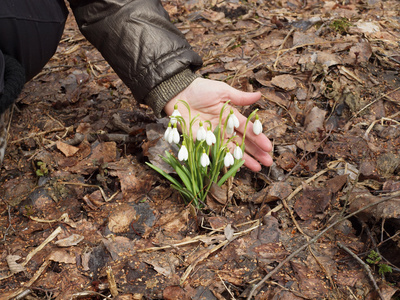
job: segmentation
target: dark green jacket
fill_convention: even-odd
[[[88,40],[97,48],[119,76],[131,90],[136,100],[146,103],[153,108],[157,116],[169,100],[189,85],[197,76],[192,72],[201,66],[202,61],[198,54],[194,52],[182,34],[171,22],[160,1],[155,0],[70,0],[71,7],[81,31]]]

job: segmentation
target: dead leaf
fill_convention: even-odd
[[[285,133],[287,129],[287,126],[283,118],[276,113],[278,112],[271,110],[261,110],[257,112],[260,120],[263,125],[263,131],[270,139],[274,139],[282,137]]]
[[[167,286],[163,291],[163,299],[168,300],[190,300],[192,299],[188,293],[181,287],[177,285],[173,286]]]
[[[135,222],[139,217],[136,212],[135,208],[128,204],[121,204],[116,207],[112,212],[108,219],[108,227],[112,232],[117,233],[121,233],[129,231],[132,222]]]
[[[70,254],[66,251],[61,250],[57,250],[52,252],[51,253],[48,258],[49,259],[56,262],[61,263],[72,264],[76,264],[76,257]]]
[[[224,234],[226,238],[228,241],[232,241],[233,237],[235,232],[231,225],[232,224],[228,224],[224,229]]]
[[[84,241],[84,236],[82,236],[78,234],[71,234],[69,237],[56,241],[55,244],[60,247],[68,247],[78,245],[83,239]]]
[[[11,274],[15,274],[21,272],[25,272],[25,267],[21,264],[16,262],[21,259],[21,257],[17,255],[7,255],[6,258],[7,263],[10,270]]]
[[[180,261],[173,253],[169,253],[166,255],[161,256],[152,254],[148,255],[144,255],[143,260],[154,268],[154,270],[166,277],[170,277],[171,275],[175,273],[175,271],[176,267],[180,265]]]
[[[286,91],[290,91],[295,89],[297,86],[297,84],[293,77],[293,76],[286,74],[284,75],[280,75],[276,76],[271,79],[271,84],[282,89]]]
[[[273,201],[285,199],[287,197],[291,194],[293,190],[291,186],[288,182],[274,182],[267,188],[266,193],[267,191],[267,196],[265,201],[268,203]]]
[[[303,189],[303,194],[295,201],[294,209],[297,214],[300,218],[304,220],[308,220],[312,218],[315,214],[319,213],[323,213],[329,204],[332,198],[332,192],[324,188],[323,189],[319,188],[314,188],[306,186]]]
[[[61,141],[57,141],[56,143],[57,149],[58,149],[67,157],[73,156],[74,154],[80,150],[79,148],[62,142]]]
[[[307,132],[316,132],[319,130],[323,130],[325,117],[327,112],[317,107],[313,107],[307,116],[306,115],[305,122],[304,126]]]

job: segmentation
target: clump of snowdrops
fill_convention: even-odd
[[[172,187],[179,191],[187,203],[192,203],[197,207],[202,207],[209,191],[213,184],[221,186],[230,178],[235,176],[238,170],[244,163],[243,154],[245,150],[245,139],[248,122],[255,116],[255,120],[253,126],[253,132],[257,135],[262,132],[262,125],[255,110],[249,116],[246,121],[244,133],[242,137],[241,147],[238,142],[239,137],[235,135],[235,128],[239,127],[239,121],[231,108],[227,118],[223,121],[223,115],[225,110],[229,108],[227,101],[222,108],[219,117],[219,124],[213,129],[210,121],[202,122],[199,118],[199,114],[192,119],[189,105],[184,100],[179,100],[178,103],[182,103],[187,109],[189,113],[189,124],[182,118],[178,108],[178,104],[175,104],[174,111],[170,117],[170,121],[163,138],[168,142],[176,144],[180,147],[179,151],[176,155],[166,151],[165,156],[161,156],[163,160],[171,166],[176,172],[179,178],[178,179],[152,164],[146,163],[152,168],[162,175],[171,182]],[[195,140],[192,129],[197,121],[199,124]],[[237,144],[232,153],[227,146],[231,143]],[[182,136],[178,130],[178,124],[180,125]]]

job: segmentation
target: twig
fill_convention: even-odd
[[[276,67],[279,60],[280,55],[283,47],[286,42],[287,42],[288,38],[292,35],[295,30],[295,28],[292,28],[286,36],[283,41],[278,50],[277,55],[275,61],[273,65],[274,70],[278,69]]]
[[[306,238],[308,243],[310,241],[310,237],[304,233],[294,216],[293,211],[289,206],[286,199],[282,199],[282,201],[283,205],[290,215],[292,221],[299,232]],[[339,291],[332,278],[323,265],[318,259],[314,253],[312,249],[310,244],[308,247],[308,249],[315,260],[321,269],[326,275],[327,276],[329,281],[332,286],[336,291],[339,295]],[[312,177],[307,180],[306,182],[307,184],[314,180],[318,177],[322,175],[327,171],[332,169],[332,165],[330,165],[325,169],[316,174]],[[323,139],[318,147],[319,148],[322,143],[330,136],[331,130],[328,135]],[[298,163],[292,170],[293,171],[299,163],[299,162],[309,153],[305,152],[302,158]],[[292,199],[294,196],[292,191],[292,195],[289,195],[288,199]],[[302,190],[303,186],[301,184],[298,188],[300,187]],[[296,189],[295,191],[300,191],[300,189]],[[339,162],[334,166],[336,167]]]
[[[103,294],[93,291],[82,291],[84,292],[79,292],[72,295],[71,298],[72,299],[83,297],[92,296],[99,296],[107,299],[111,299],[111,296],[107,296]]]
[[[205,259],[210,255],[219,249],[225,246],[235,239],[244,235],[261,226],[261,222],[258,222],[258,224],[240,232],[236,233],[233,234],[233,238],[229,240],[227,239],[221,242],[213,248],[194,261],[186,270],[182,276],[180,280],[180,285],[183,285],[187,278],[198,263],[199,263]]]
[[[111,293],[112,296],[114,297],[118,296],[118,292],[116,283],[112,268],[109,265],[106,271],[107,277],[107,279],[109,283],[109,289]]]
[[[47,237],[45,241],[43,241],[41,245],[40,245],[29,253],[22,264],[22,266],[25,266],[35,254],[45,247],[47,244],[57,237],[58,234],[62,231],[61,227],[57,227],[57,229],[53,231],[53,233],[48,237]]]
[[[367,142],[368,140],[368,135],[371,130],[372,130],[376,123],[386,121],[391,121],[399,124],[399,122],[395,120],[392,119],[400,114],[400,111],[396,113],[388,117],[383,117],[380,119],[373,121],[368,128],[364,134],[363,137]]]
[[[329,230],[338,224],[367,209],[371,207],[392,199],[399,196],[400,192],[396,192],[390,196],[377,201],[359,209],[359,210],[349,214],[343,218],[339,219],[327,227],[318,234],[308,242],[300,247],[285,259],[276,267],[270,272],[258,283],[254,285],[247,299],[247,300],[251,300],[251,298],[258,289],[270,278],[276,273],[288,262],[299,253],[307,247],[315,242]]]
[[[218,276],[225,288],[228,292],[232,298],[233,300],[237,300],[236,299],[234,296],[234,295],[226,285],[224,281],[218,273],[217,274]]]
[[[296,121],[295,119],[287,108],[282,104],[276,101],[271,98],[269,98],[263,94],[262,93],[262,97],[266,99],[266,100],[274,103],[286,111],[289,115],[294,125],[295,123],[296,125]]]
[[[303,48],[309,46],[322,45],[326,44],[343,43],[342,39],[337,41],[332,41],[320,42],[308,43],[297,45],[291,48],[285,49],[281,49],[281,48],[272,52],[273,53],[278,52],[278,54],[277,59],[283,55],[291,51],[295,50],[299,48]],[[274,64],[274,68],[276,68],[275,63]],[[281,56],[280,53],[283,52],[283,53]],[[282,45],[284,44],[283,42]],[[277,63],[277,60],[276,61]]]
[[[392,93],[400,89],[400,87],[397,88],[387,93],[380,96],[374,100],[369,103],[361,109],[350,118],[350,120],[357,116],[358,115],[367,108],[376,102]]]
[[[382,300],[386,300],[385,299],[380,290],[372,274],[370,267],[364,262],[355,254],[347,247],[339,242],[337,242],[338,247],[339,247],[344,250],[349,254],[355,259],[357,260],[357,262],[361,264],[367,273],[367,274],[369,278],[373,284],[375,289],[379,295],[379,296]]]
[[[295,296],[300,297],[304,299],[310,299],[310,300],[313,298],[310,298],[304,295],[299,292],[292,289],[287,288],[284,286],[274,281],[267,281],[268,284],[270,284],[278,286],[282,289],[289,292],[294,294]]]
[[[220,240],[225,238],[225,235],[222,234],[218,235],[212,236],[215,232],[222,231],[224,231],[225,226],[221,227],[214,230],[210,233],[206,235],[202,235],[198,236],[195,237],[190,240],[178,243],[161,246],[157,247],[153,247],[142,249],[137,250],[136,252],[146,252],[162,250],[171,248],[175,248],[177,247],[195,243],[200,242],[204,240],[212,238],[215,240]],[[235,233],[232,235],[235,237],[252,230],[260,226],[260,224],[259,220],[254,220],[256,221],[251,221],[236,225],[234,226],[238,227],[250,224],[250,223],[254,223],[256,224],[254,228],[252,227],[243,231]]]
[[[95,187],[99,189],[102,195],[105,202],[108,202],[114,199],[115,197],[119,192],[120,191],[115,192],[111,197],[107,197],[107,196],[101,186],[96,185],[88,184],[73,182],[59,182],[60,184],[69,185],[76,185],[86,187]]]
[[[9,224],[7,228],[4,233],[3,241],[5,241],[8,234],[8,232],[10,229],[11,228],[15,233],[15,230],[13,226],[12,225],[11,219],[12,221],[11,214],[11,207],[7,202],[3,200],[3,202],[7,205],[8,217],[8,222]]]
[[[40,276],[45,270],[50,263],[50,260],[45,260],[44,262],[36,272],[32,278],[28,281],[29,282],[23,285],[25,286],[20,288],[10,295],[7,296],[7,299],[14,299],[12,298],[22,299],[20,295],[24,294],[23,295],[25,296],[30,293],[30,289],[29,289],[32,285]]]
[[[72,132],[73,128],[73,126],[69,126],[69,127],[56,128],[45,131],[34,133],[33,133],[28,136],[21,138],[17,140],[11,141],[11,144],[14,144],[22,141],[28,139],[33,138],[35,137],[44,135],[55,132],[62,131],[66,130],[66,132]]]

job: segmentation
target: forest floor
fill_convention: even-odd
[[[227,200],[209,197],[203,210],[187,205],[166,180],[147,166],[146,161],[156,162],[159,154],[163,154],[166,145],[161,138],[166,122],[156,119],[147,106],[136,103],[128,89],[98,52],[83,38],[71,14],[56,54],[40,73],[27,84],[13,109],[7,152],[0,174],[0,299],[340,299],[400,299],[400,2],[395,0],[301,1],[242,1],[172,0],[163,2],[173,21],[205,61],[199,72],[205,77],[222,81],[244,91],[261,91],[262,99],[250,107],[238,108],[244,115],[258,107],[264,131],[273,143],[274,165],[255,173],[243,167],[229,188],[232,196]]]

